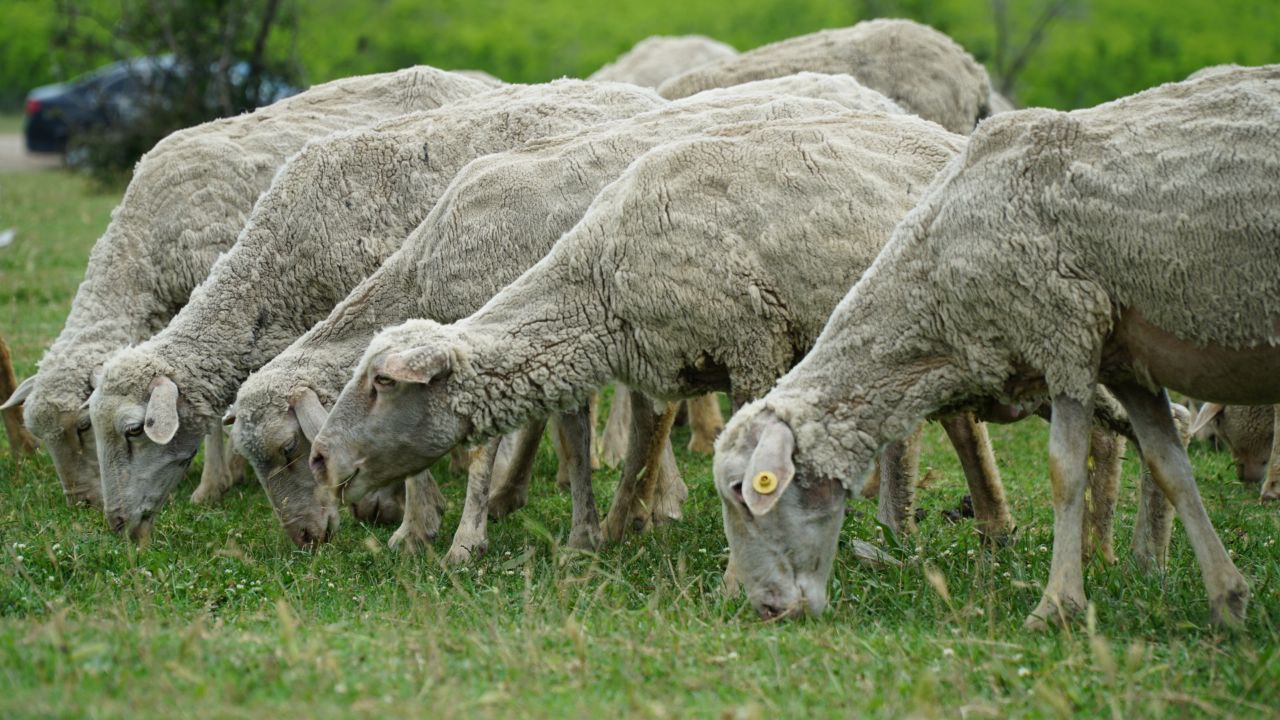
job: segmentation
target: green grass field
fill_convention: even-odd
[[[1177,530],[1166,575],[1143,575],[1127,560],[1137,467],[1129,451],[1118,529],[1121,562],[1108,567],[1095,559],[1085,570],[1097,621],[1043,635],[1020,629],[1048,572],[1051,518],[1042,421],[992,429],[1020,532],[1016,544],[993,552],[982,549],[970,520],[951,525],[940,516],[965,494],[960,471],[939,430],[930,429],[923,463],[939,472],[920,498],[927,517],[905,546],[879,540],[872,500],[857,500],[845,536],[874,539],[905,562],[902,568],[868,568],[842,553],[832,583],[832,609],[819,619],[763,624],[743,601],[719,590],[726,551],[708,458],[677,453],[691,492],[683,520],[590,556],[562,548],[569,529],[569,501],[554,486],[554,457],[543,447],[529,507],[491,526],[490,554],[471,568],[442,572],[434,557],[402,557],[384,549],[392,528],[362,525],[347,517],[336,541],[314,552],[298,551],[284,538],[258,486],[240,486],[219,506],[200,509],[186,502],[200,467],[158,519],[151,547],[139,551],[108,533],[100,514],[65,507],[53,468],[44,455],[19,465],[0,447],[0,717],[379,717],[397,715],[442,717],[801,717],[805,716],[1038,717],[1279,716],[1280,704],[1280,512],[1237,483],[1227,455],[1194,448],[1205,504],[1254,591],[1243,631],[1213,630],[1198,569],[1183,535]],[[0,327],[25,375],[60,328],[90,249],[118,198],[65,173],[0,174],[0,228],[16,227],[17,242],[0,250]],[[463,501],[460,480],[438,470],[451,507],[435,551],[443,554]],[[610,500],[616,475],[598,472],[600,504]],[[946,580],[946,600],[924,577],[932,567]]]
[[[0,133],[8,134],[11,133],[21,133],[23,125],[23,116],[17,113],[9,114],[0,114]]]

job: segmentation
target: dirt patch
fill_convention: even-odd
[[[26,151],[24,140],[21,134],[0,134],[0,171],[33,170],[57,168],[61,166],[61,156],[56,154],[31,154]]]

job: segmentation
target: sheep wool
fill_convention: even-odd
[[[118,433],[109,418],[119,404],[146,402],[152,380],[164,376],[175,382],[182,398],[180,428],[206,422],[230,403],[241,380],[319,320],[360,281],[390,255],[429,210],[458,169],[477,156],[513,147],[533,138],[580,128],[662,106],[665,102],[649,90],[623,84],[562,80],[544,86],[504,86],[429,112],[413,114],[309,144],[290,161],[256,205],[234,248],[223,256],[168,327],[141,345],[122,351],[108,363],[93,402],[93,414],[103,413],[108,425],[95,429],[100,444],[104,433]],[[130,481],[147,484],[149,473],[133,468]]]
[[[259,195],[267,188],[279,167],[309,140],[409,112],[431,109],[486,90],[485,86],[451,73],[424,66],[388,73],[329,82],[245,115],[213,121],[168,135],[138,162],[132,179],[103,236],[96,243],[62,331],[44,355],[25,406],[25,423],[49,448],[63,482],[98,484],[96,467],[77,469],[77,458],[94,463],[93,450],[78,452],[65,429],[67,415],[73,424],[92,389],[93,376],[113,351],[148,338],[167,324],[220,255],[232,245]]]
[[[700,35],[681,36],[652,36],[641,41],[614,61],[604,66],[589,76],[590,80],[626,82],[655,89],[668,79],[714,62],[735,56],[737,52],[732,46]]]
[[[1197,80],[1170,84],[1093,108],[1069,113],[1037,109],[1002,114],[986,121],[926,199],[899,226],[879,259],[839,306],[817,346],[761,403],[740,413],[743,428],[751,415],[768,408],[791,426],[796,436],[796,463],[817,476],[856,482],[859,470],[850,460],[868,460],[879,446],[937,410],[978,397],[1010,397],[1030,384],[1086,402],[1093,394],[1100,354],[1122,315],[1137,311],[1150,326],[1168,329],[1184,342],[1232,348],[1275,347],[1280,341],[1274,321],[1280,313],[1280,189],[1273,180],[1280,175],[1280,65],[1209,74]],[[1153,369],[1137,362],[1131,371],[1151,388],[1162,384]],[[926,357],[936,357],[939,366],[917,378],[907,371]],[[1029,372],[1043,381],[1013,383]]]
[[[385,331],[370,342],[356,375],[383,353],[415,347],[445,348],[452,358],[452,372],[443,384],[453,411],[468,421],[474,440],[496,434],[529,418],[579,401],[612,377],[659,398],[680,398],[724,388],[740,399],[762,394],[810,347],[839,297],[871,262],[890,231],[965,140],[914,116],[847,113],[832,117],[745,123],[652,149],[598,195],[579,223],[540,261],[471,316],[450,326],[419,319]]]
[[[290,402],[308,388],[327,406],[331,406],[370,339],[381,328],[419,316],[450,323],[469,315],[546,254],[556,241],[574,226],[602,187],[619,176],[633,160],[659,144],[734,123],[839,114],[847,109],[902,113],[892,102],[849,77],[803,74],[706,92],[633,117],[604,123],[578,132],[533,141],[520,148],[479,158],[461,170],[427,218],[392,256],[319,323],[246,380],[236,396],[237,420],[234,429],[238,444],[250,453],[261,476],[285,479],[277,470],[280,438],[288,438]]]
[[[978,121],[989,114],[990,81],[984,68],[954,40],[930,27],[907,20],[879,20],[864,21],[848,28],[826,30],[777,42],[694,69],[664,82],[658,89],[663,96],[674,100],[706,89],[808,71],[849,74],[866,86],[885,94],[905,109],[957,133],[970,133]]]

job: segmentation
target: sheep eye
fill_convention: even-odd
[[[396,381],[388,376],[381,374],[376,374],[373,381],[376,386],[387,388],[392,387],[396,385]]]
[[[299,445],[298,437],[295,434],[283,448],[284,455],[288,458],[292,458],[295,454]]]
[[[77,432],[82,433],[90,429],[91,423],[91,418],[87,415],[80,418],[77,423]]]
[[[125,435],[128,437],[139,437],[143,432],[143,428],[142,424],[133,424],[125,428]]]

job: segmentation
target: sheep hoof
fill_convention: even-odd
[[[681,480],[677,479],[674,485],[662,486],[657,489],[651,519],[654,524],[661,524],[682,519],[682,506],[688,495],[688,488]]]
[[[455,543],[450,549],[443,559],[443,564],[447,566],[457,566],[469,564],[474,560],[478,559],[483,555],[487,548],[482,544],[470,547]]]
[[[226,490],[229,486],[229,482],[225,484],[221,483],[206,483],[202,482],[190,496],[190,503],[198,505],[204,505],[216,503],[225,495]]]
[[[690,440],[687,447],[689,452],[711,455],[714,451],[714,437],[709,439],[695,434]]]
[[[435,541],[435,535],[415,528],[409,528],[403,525],[392,535],[388,542],[388,547],[392,550],[407,554],[418,554]]]
[[[1211,599],[1212,624],[1219,626],[1239,627],[1244,624],[1249,596],[1249,591],[1246,581],[1238,575],[1227,582],[1225,593]]]
[[[1052,596],[1045,594],[1036,609],[1024,620],[1024,628],[1031,631],[1041,632],[1046,631],[1053,626],[1063,627],[1069,624],[1082,615],[1085,604],[1083,598],[1077,600],[1069,597]]]
[[[568,547],[579,550],[591,551],[596,549],[602,544],[603,540],[599,525],[594,523],[586,523],[572,529],[568,542]]]
[[[527,487],[524,493],[502,493],[492,497],[487,505],[489,519],[497,520],[506,517],[527,504]]]
[[[626,532],[627,523],[622,518],[622,514],[615,509],[607,514],[601,526],[605,541],[609,543],[615,543],[622,540]]]

